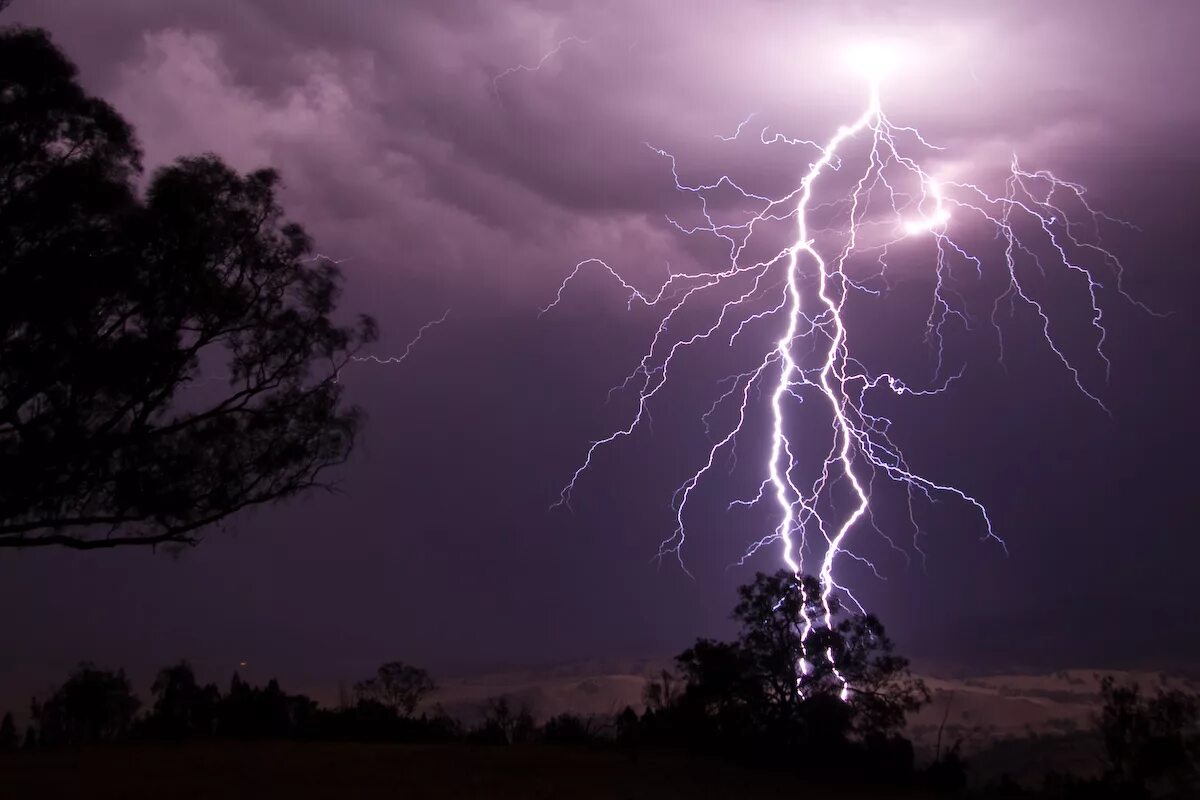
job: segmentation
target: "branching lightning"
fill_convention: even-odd
[[[381,365],[398,365],[407,359],[413,350],[429,330],[445,322],[451,312],[449,308],[440,317],[424,323],[398,356],[382,356],[370,355],[364,356],[350,355],[349,362],[371,362]],[[325,262],[338,267],[349,259],[336,259],[321,253],[317,253],[312,256],[304,259],[309,262]],[[339,369],[334,372],[334,382],[340,381],[342,371]]]
[[[414,348],[430,329],[445,322],[450,313],[449,308],[438,318],[427,322],[421,326],[416,334],[407,344],[402,353],[398,356],[379,357],[374,355],[364,356],[352,356],[350,361],[359,362],[371,362],[382,365],[393,365],[401,363],[408,358]]]
[[[551,49],[544,53],[535,64],[520,64],[506,68],[492,78],[492,85],[493,93],[498,100],[500,98],[499,83],[502,79],[519,72],[536,72],[542,69],[549,60],[555,56],[568,44],[574,43],[582,46],[588,44],[590,40],[571,35],[562,39]]]
[[[728,250],[728,263],[718,270],[672,270],[653,291],[638,288],[602,259],[578,262],[543,313],[559,305],[572,281],[585,269],[599,268],[628,292],[628,303],[662,310],[661,320],[642,359],[617,389],[636,390],[636,409],[627,424],[593,443],[554,505],[565,505],[599,450],[631,435],[649,419],[649,407],[666,385],[680,354],[715,338],[732,345],[748,329],[770,330],[771,345],[751,367],[724,380],[724,389],[702,419],[712,442],[706,458],[674,494],[674,532],[660,544],[659,557],[673,553],[681,565],[689,500],[723,455],[731,455],[760,394],[769,398],[769,437],[757,495],[730,503],[730,507],[770,503],[777,521],[772,530],[748,548],[742,562],[767,545],[778,545],[785,564],[797,577],[814,568],[822,586],[821,614],[805,621],[802,641],[818,626],[832,626],[833,593],[863,610],[837,569],[843,557],[876,568],[851,546],[854,533],[867,524],[899,550],[871,513],[871,492],[877,479],[887,478],[906,489],[914,547],[921,554],[914,502],[948,496],[975,509],[983,538],[1004,547],[982,502],[955,485],[915,472],[890,435],[891,420],[872,411],[872,397],[882,392],[901,397],[938,394],[963,374],[945,368],[945,337],[955,326],[969,330],[972,321],[954,285],[958,271],[985,277],[985,263],[951,235],[951,227],[964,231],[988,228],[1003,250],[1003,285],[990,312],[1001,358],[1004,345],[999,318],[1004,307],[1028,306],[1040,321],[1040,334],[1082,394],[1107,411],[1068,352],[1054,339],[1048,301],[1026,283],[1029,268],[1070,281],[1088,305],[1096,357],[1108,372],[1099,273],[1113,276],[1115,290],[1124,296],[1121,261],[1101,242],[1101,226],[1117,221],[1091,207],[1084,187],[1043,170],[1028,171],[1013,156],[1000,192],[989,192],[976,184],[934,177],[919,158],[940,150],[913,128],[894,124],[882,106],[879,77],[887,66],[887,54],[870,50],[855,57],[870,81],[867,102],[859,115],[822,144],[761,131],[760,142],[812,148],[814,157],[795,189],[778,198],[751,192],[727,175],[704,185],[684,182],[671,153],[651,147],[668,162],[678,190],[696,196],[703,224],[688,226],[667,218],[682,234],[715,236]],[[924,333],[937,365],[930,386],[915,388],[889,372],[872,371],[854,355],[846,307],[855,294],[879,295],[894,250],[931,247],[933,288]],[[812,438],[798,441],[794,416],[800,403],[817,401],[829,416],[829,441],[817,451]],[[795,238],[763,261],[747,256],[757,229],[794,218]],[[731,190],[754,209],[748,220],[718,223],[714,194]],[[848,188],[819,203],[818,192],[835,174]],[[712,429],[717,412],[733,404],[732,423],[722,431]],[[723,141],[737,140],[755,117],[750,114],[730,136],[716,135]],[[690,320],[703,311],[708,321],[686,334]],[[852,688],[842,679],[843,698]]]

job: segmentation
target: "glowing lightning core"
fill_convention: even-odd
[[[1100,242],[1100,223],[1117,221],[1092,209],[1082,186],[1060,179],[1048,171],[1025,172],[1014,156],[1001,194],[990,194],[974,184],[936,179],[901,148],[903,142],[922,150],[939,150],[913,128],[893,125],[880,104],[880,79],[899,59],[895,48],[855,51],[853,63],[869,77],[868,103],[859,116],[822,145],[761,132],[762,143],[812,146],[818,152],[795,190],[777,199],[749,192],[726,175],[711,184],[689,185],[681,181],[673,155],[651,148],[670,161],[677,189],[699,197],[704,224],[690,228],[669,220],[682,234],[710,233],[728,245],[729,265],[718,271],[673,271],[653,293],[639,290],[601,259],[577,263],[543,313],[559,303],[568,284],[585,267],[595,264],[612,275],[629,294],[629,302],[667,309],[645,355],[619,388],[637,386],[637,409],[628,425],[593,443],[559,498],[564,505],[598,449],[632,434],[648,415],[647,406],[666,383],[675,355],[726,329],[730,345],[751,325],[783,317],[779,335],[754,368],[726,379],[731,384],[704,416],[704,424],[730,396],[740,398],[735,423],[711,445],[705,462],[675,493],[676,528],[658,552],[680,557],[685,539],[685,510],[694,489],[743,430],[754,388],[769,389],[771,429],[765,475],[756,496],[730,505],[753,505],[769,497],[779,520],[772,532],[749,547],[746,558],[773,541],[782,544],[782,558],[797,578],[805,571],[806,555],[818,553],[819,618],[804,617],[803,642],[817,625],[831,628],[835,591],[862,611],[862,607],[835,573],[841,556],[875,567],[849,547],[849,533],[866,520],[894,546],[870,513],[870,489],[879,474],[907,488],[911,513],[914,497],[948,493],[976,509],[986,538],[1003,546],[982,503],[964,491],[913,472],[889,434],[890,420],[868,411],[868,396],[880,389],[898,396],[938,394],[962,373],[942,378],[944,333],[951,321],[969,327],[969,317],[949,283],[954,266],[966,266],[981,279],[984,263],[948,235],[948,226],[960,218],[990,227],[1004,247],[1005,287],[993,304],[992,321],[998,337],[1001,304],[1025,303],[1037,314],[1046,343],[1085,395],[1104,408],[1050,332],[1050,318],[1043,305],[1018,277],[1029,263],[1044,275],[1056,267],[1081,284],[1088,298],[1097,356],[1107,369],[1096,264],[1110,269],[1121,294],[1122,263]],[[931,239],[935,251],[934,290],[925,333],[938,361],[933,387],[915,390],[889,373],[873,373],[850,352],[845,304],[855,292],[878,295],[870,280],[885,277],[890,250],[909,240]],[[804,463],[790,436],[790,411],[808,394],[827,407],[833,437],[810,482],[803,477]],[[813,203],[818,181],[848,164],[850,141],[870,137],[865,166],[842,197],[821,204]],[[796,240],[767,260],[748,264],[743,256],[757,227],[795,215]],[[713,192],[731,189],[757,209],[747,222],[717,223],[708,200]],[[689,336],[668,331],[685,326],[682,310],[723,291],[714,319]],[[869,254],[876,273],[865,278],[848,273],[848,263]],[[838,508],[833,494],[837,485],[849,487],[850,508]],[[804,304],[810,269],[815,275],[810,311]],[[882,218],[871,209],[877,195],[887,200]],[[717,136],[725,142],[739,138],[751,115],[729,136]],[[833,666],[846,698],[851,688]],[[835,227],[818,223],[818,219],[845,220]],[[754,302],[776,297],[765,310]],[[810,364],[797,344],[811,348]],[[920,531],[913,517],[915,549]],[[1086,217],[1086,222],[1071,219],[1068,212]]]

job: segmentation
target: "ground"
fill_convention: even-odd
[[[635,759],[621,752],[552,746],[420,746],[375,744],[286,742],[227,742],[178,745],[127,745],[62,752],[35,752],[0,755],[0,798],[31,798],[85,797],[89,800],[168,798],[179,800],[261,798],[495,798],[647,799],[770,798],[802,795],[810,800],[896,797],[916,800],[921,796],[878,789],[858,791],[820,787],[784,774],[745,770],[726,763],[670,755],[644,754]]]

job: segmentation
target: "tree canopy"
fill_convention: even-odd
[[[1100,783],[1129,797],[1148,796],[1195,797],[1200,790],[1200,696],[1160,686],[1155,694],[1147,697],[1136,683],[1120,685],[1110,675],[1101,682],[1103,706],[1097,722],[1104,746],[1104,772]]]
[[[805,636],[806,620],[819,618],[824,612],[820,604],[821,588],[816,580],[782,571],[771,575],[758,573],[752,582],[741,587],[733,616],[740,624],[739,635],[730,643],[702,638],[675,658],[683,688],[677,687],[669,673],[646,688],[650,732],[662,740],[689,740],[697,746],[787,762],[854,763],[896,773],[912,770],[912,747],[902,734],[907,715],[929,700],[925,685],[910,674],[907,661],[896,654],[879,620],[869,614],[848,615],[835,602],[832,606],[835,622],[831,627],[815,626]]]
[[[113,672],[99,668],[89,663],[82,663],[61,687],[45,702],[33,701],[31,711],[40,732],[40,741],[44,744],[80,744],[115,740],[123,737],[130,729],[140,705],[123,670]]]
[[[405,718],[411,717],[422,700],[437,689],[437,685],[428,672],[421,668],[398,661],[384,663],[378,668],[376,676],[355,684],[355,694],[359,701],[375,702]]]
[[[212,155],[184,157],[154,173],[139,193],[142,168],[133,129],[110,105],[82,91],[75,68],[41,30],[0,28],[0,474],[0,547],[65,546],[75,548],[196,543],[202,530],[241,509],[289,497],[321,483],[324,471],[346,459],[362,420],[358,409],[344,405],[337,373],[359,347],[375,338],[375,323],[367,316],[345,326],[334,321],[341,277],[332,262],[313,257],[312,242],[301,226],[286,220],[276,196],[280,178],[272,169],[239,174]]]

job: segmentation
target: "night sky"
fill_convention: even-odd
[[[694,212],[694,199],[675,193],[669,164],[643,143],[673,151],[688,179],[712,180],[729,170],[767,192],[795,182],[810,160],[805,152],[722,141],[746,116],[794,137],[823,138],[862,108],[863,87],[838,56],[845,44],[883,35],[914,43],[920,58],[883,95],[890,117],[944,146],[982,184],[999,179],[1010,155],[1088,185],[1091,202],[1143,230],[1112,229],[1106,241],[1125,260],[1127,291],[1167,317],[1150,316],[1110,292],[1103,294],[1112,379],[1091,359],[1077,294],[1053,295],[1063,338],[1113,418],[1078,392],[1025,313],[1006,323],[1004,364],[986,327],[957,339],[951,355],[968,369],[948,394],[895,405],[896,434],[914,465],[965,488],[986,504],[1010,554],[981,540],[977,518],[947,502],[922,510],[927,561],[907,564],[868,538],[886,580],[854,572],[856,592],[923,669],[982,671],[1071,667],[1194,667],[1200,660],[1200,594],[1196,593],[1197,294],[1195,221],[1200,213],[1200,152],[1197,148],[1200,7],[1192,2],[843,3],[839,2],[615,3],[143,0],[15,2],[1,20],[43,26],[81,69],[82,81],[136,125],[149,169],[182,154],[213,150],[241,170],[270,164],[283,172],[287,213],[310,229],[321,252],[345,261],[344,311],[375,314],[384,332],[374,354],[397,354],[423,323],[451,310],[401,365],[354,364],[341,377],[370,418],[351,462],[337,472],[337,490],[241,515],[180,557],[147,552],[6,552],[0,555],[0,701],[58,682],[79,659],[130,668],[137,677],[183,656],[222,684],[234,669],[299,688],[329,687],[395,657],[447,674],[570,661],[671,656],[698,635],[727,635],[734,587],[782,562],[771,547],[740,568],[727,568],[769,525],[765,516],[723,510],[757,483],[758,439],[744,441],[746,471],[703,484],[684,556],[694,578],[654,554],[673,526],[670,495],[706,453],[699,417],[714,398],[712,381],[735,365],[719,347],[695,352],[654,411],[656,426],[602,453],[576,490],[571,510],[548,510],[591,442],[627,419],[632,398],[604,396],[637,362],[657,322],[600,273],[585,273],[551,314],[538,316],[577,261],[602,257],[636,282],[661,283],[667,264],[715,266],[720,252],[673,229],[663,215]],[[930,273],[915,260],[881,310],[860,314],[864,347],[916,381],[929,376],[930,356],[911,321],[928,299]],[[885,501],[878,522],[905,538],[903,511]]]

